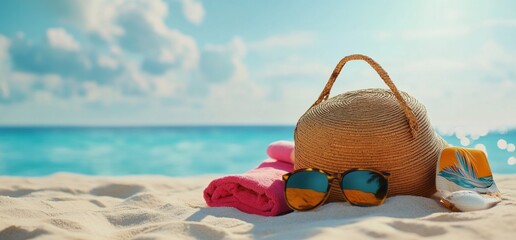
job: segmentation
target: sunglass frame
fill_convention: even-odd
[[[376,173],[383,177],[387,182],[387,187],[385,195],[381,201],[377,206],[383,204],[387,197],[389,188],[388,185],[388,181],[390,177],[390,173],[369,168],[352,168],[340,174],[336,173],[333,174],[323,170],[316,168],[302,168],[286,174],[282,175],[282,180],[285,182],[284,187],[284,194],[286,194],[287,186],[287,182],[290,177],[295,174],[301,172],[319,172],[323,174],[327,177],[327,187],[325,195],[322,201],[314,206],[310,208],[306,209],[297,209],[290,204],[285,195],[285,199],[288,206],[292,209],[298,211],[308,211],[313,210],[324,204],[327,200],[330,194],[330,189],[332,182],[336,179],[340,180],[339,185],[342,191],[342,179],[348,174],[352,172],[359,171],[368,171]],[[357,206],[371,206],[367,205],[357,204],[349,201],[343,190],[342,192],[345,200],[352,205]]]

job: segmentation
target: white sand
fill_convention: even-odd
[[[389,198],[383,206],[364,208],[351,206],[345,203],[330,203],[312,212],[296,212],[278,217],[265,217],[247,214],[231,208],[207,208],[202,196],[203,189],[213,177],[173,178],[154,176],[106,177],[91,177],[67,174],[58,174],[49,177],[33,178],[0,177],[0,239],[176,239],[180,238],[201,239],[249,239],[254,238],[277,239],[318,238],[373,239],[381,238],[404,239],[432,238],[439,239],[516,239],[516,175],[495,176],[496,181],[504,196],[504,201],[492,209],[482,211],[462,213],[452,213],[441,207],[439,203],[433,199],[409,196],[400,196]]]

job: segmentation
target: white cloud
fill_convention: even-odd
[[[9,39],[6,37],[0,34],[0,62],[8,57],[8,51],[10,43]]]
[[[109,88],[129,97],[140,95],[168,98],[180,97],[178,91],[185,88],[184,86],[197,70],[200,56],[195,39],[167,25],[165,21],[168,14],[168,5],[163,1],[62,1],[58,18],[73,25],[86,36],[93,35],[105,40],[105,46],[109,51],[101,54],[88,46],[82,47],[76,39],[63,28],[52,28],[47,31],[47,44],[34,42],[21,35],[12,41],[10,52],[11,62],[0,65],[0,71],[7,71],[2,77],[21,73],[33,76],[36,80],[24,85],[18,83],[12,77],[4,81],[0,80],[0,93],[4,102],[14,102],[32,98],[36,91],[47,91],[58,96],[69,98],[82,95],[93,89],[102,88],[97,95],[90,94],[89,101],[99,94],[107,94]],[[66,80],[60,82],[61,91],[48,81],[42,80],[46,74],[54,75]],[[8,38],[0,38],[0,50],[8,42]],[[8,55],[7,47],[0,54]],[[68,51],[53,51],[56,48]],[[144,66],[154,66],[153,70]]]
[[[457,14],[459,13],[449,12],[450,16],[448,18],[450,22],[445,25],[431,27],[407,29],[402,30],[390,31],[382,30],[373,32],[373,37],[378,40],[383,41],[392,39],[397,40],[399,39],[408,41],[426,39],[430,40],[443,39],[458,38],[468,36],[479,30],[488,29],[496,27],[516,27],[516,19],[490,19],[482,21],[477,24],[473,24],[472,22],[460,22],[460,18]]]
[[[248,78],[248,72],[243,60],[247,52],[247,47],[244,41],[239,37],[234,37],[229,43],[220,45],[208,44],[204,47],[203,57],[200,63],[200,70],[206,82],[217,83],[228,81],[240,81]]]
[[[194,38],[168,26],[165,21],[168,14],[168,8],[165,2],[161,1],[144,1],[142,2],[129,2],[123,6],[117,14],[116,23],[123,29],[123,33],[112,41],[119,43],[122,50],[128,52],[139,55],[145,58],[148,63],[151,62],[161,66],[155,69],[144,69],[149,70],[155,74],[161,74],[169,68],[176,65],[186,71],[196,68],[199,60],[199,52],[196,42]]]
[[[245,81],[249,76],[247,68],[243,61],[244,57],[245,57],[247,52],[247,48],[244,42],[241,38],[237,37],[236,37],[231,41],[230,46],[233,52],[232,61],[235,67],[235,70],[233,75],[232,78],[233,81]]]
[[[510,66],[516,66],[516,53],[494,42],[486,42],[479,52],[467,56],[425,59],[405,59],[391,66],[399,66],[392,69],[387,69],[399,89],[403,90],[415,97],[427,107],[432,124],[445,132],[461,131],[468,133],[481,133],[487,130],[504,129],[516,127],[516,112],[512,111],[516,103],[514,95],[516,91],[516,70]],[[373,73],[369,73],[367,78],[372,78]]]
[[[186,35],[174,29],[169,31],[166,35],[171,42],[169,48],[174,55],[182,57],[181,64],[185,70],[190,70],[197,67],[200,56],[196,41],[193,37]]]
[[[275,48],[284,47],[288,48],[299,47],[308,45],[312,44],[316,41],[316,37],[314,34],[307,32],[293,32],[295,33],[290,33],[282,35],[271,36],[260,41],[252,42],[248,44],[250,49],[254,49],[259,50]]]
[[[98,62],[99,66],[111,69],[117,69],[118,65],[117,61],[111,57],[104,55],[99,55],[97,59],[97,64]]]
[[[299,57],[292,56],[282,60],[281,62],[277,62],[271,63],[265,66],[258,74],[261,77],[275,77],[302,76],[309,76],[311,77],[316,76],[320,77],[329,75],[332,70],[330,67],[315,61],[311,60],[303,59]]]
[[[5,73],[2,73],[2,77],[4,81],[0,82],[1,86],[2,97],[0,99],[0,103],[7,102],[7,103],[11,102],[15,102],[24,97],[30,94],[32,87],[36,80],[36,76],[29,74],[24,73],[12,72],[9,71]]]
[[[395,40],[402,40],[406,41],[419,40],[432,40],[441,39],[458,38],[466,36],[473,32],[474,28],[468,26],[460,25],[447,25],[445,26],[427,28],[407,29],[399,31],[390,31],[382,30],[373,32],[373,37],[378,40],[382,41],[394,39]]]
[[[51,47],[58,49],[61,49],[71,51],[76,51],[80,50],[80,45],[74,38],[74,37],[67,32],[62,28],[50,28],[49,30],[48,28],[46,35],[47,35],[47,39]]]
[[[10,43],[9,39],[5,37],[2,35],[0,35],[0,75],[3,77],[0,77],[0,99],[5,98],[9,98],[10,94],[10,93],[6,77],[8,71],[6,61],[7,63],[7,59],[9,56],[8,51]]]
[[[117,45],[113,45],[111,46],[109,51],[113,54],[118,56],[122,53],[122,49]]]
[[[383,29],[376,31],[372,34],[374,38],[381,41],[390,40],[398,41],[399,40],[407,41],[424,40],[432,41],[439,40],[447,40],[464,37],[469,35],[479,28],[478,26],[472,23],[469,19],[472,12],[471,6],[461,6],[460,4],[438,3],[424,3],[424,6],[418,6],[424,8],[426,11],[420,13],[419,19],[412,19],[415,21],[410,21],[409,28],[394,28],[389,30]],[[436,13],[435,9],[439,9]],[[404,23],[399,26],[405,25]]]
[[[472,29],[466,26],[442,26],[435,28],[417,29],[405,30],[400,33],[401,38],[406,40],[427,39],[432,39],[453,38],[465,36],[471,33]]]
[[[484,26],[489,27],[516,27],[516,19],[488,19],[490,20],[485,20],[483,23]]]
[[[191,79],[192,72],[188,71],[178,70],[168,71],[159,75],[152,74],[141,70],[137,62],[122,62],[124,71],[121,75],[117,76],[116,81],[115,89],[118,87],[121,92],[129,97],[133,95],[136,96],[145,96],[149,98],[164,99],[183,99],[187,93],[186,90],[188,84],[193,84],[187,80]]]
[[[59,75],[55,74],[46,74],[48,75],[43,75],[41,80],[47,88],[53,89],[57,89],[61,87],[62,87],[62,79]]]
[[[2,98],[6,98],[6,99],[10,97],[10,93],[8,85],[7,86],[7,81],[1,81],[0,84],[0,91]]]
[[[238,114],[244,114],[250,110],[249,106],[258,102],[263,102],[266,95],[266,91],[254,81],[250,77],[247,67],[244,63],[244,59],[247,53],[247,47],[245,42],[239,37],[234,37],[231,41],[223,45],[217,45],[209,44],[205,46],[205,51],[214,52],[225,59],[212,59],[215,61],[227,61],[232,65],[225,68],[219,68],[218,70],[225,74],[222,74],[218,72],[210,73],[207,80],[210,81],[210,76],[220,75],[225,77],[220,81],[215,81],[216,84],[212,84],[208,86],[209,90],[206,98],[203,103],[209,112],[214,111],[221,111],[221,113],[234,112]],[[217,122],[231,118],[231,116],[226,116],[214,112],[209,114],[214,115],[213,120]]]
[[[101,86],[98,84],[94,82],[86,82],[82,84],[82,88],[84,89],[84,95],[85,96],[81,97],[81,101],[83,101],[87,103],[111,102],[114,100],[122,100],[125,98],[118,91],[110,86]]]
[[[72,23],[89,32],[97,33],[102,38],[109,41],[123,33],[123,29],[117,24],[116,19],[126,3],[122,0],[102,0],[100,1],[62,1],[61,4],[65,6],[69,11],[67,12],[62,11],[58,13],[67,21]],[[48,4],[52,4],[51,0]]]
[[[169,13],[167,3],[161,0],[151,1],[129,1],[116,0],[112,1],[64,1],[48,2],[49,5],[59,5],[60,12],[55,12],[56,20],[70,24],[85,35],[93,35],[105,40],[105,47],[110,51],[105,53],[93,52],[87,41],[83,47],[69,32],[62,28],[49,28],[46,35],[48,45],[25,39],[22,33],[9,45],[9,39],[0,35],[0,58],[9,58],[6,63],[1,65],[2,79],[0,79],[0,100],[4,103],[19,102],[25,100],[32,101],[37,96],[47,98],[49,93],[55,97],[76,98],[83,98],[91,103],[95,99],[109,99],[109,96],[102,96],[114,92],[129,99],[138,96],[151,96],[160,99],[179,99],[186,93],[187,85],[193,84],[189,79],[195,78],[199,63],[200,55],[195,39],[170,26],[166,22]],[[200,23],[204,15],[202,4],[196,1],[179,2],[184,5],[185,17],[196,23]],[[56,51],[52,49],[62,49],[67,51]],[[154,69],[144,68],[153,65]],[[14,46],[8,51],[10,45]],[[42,94],[45,90],[48,94]]]
[[[204,9],[202,4],[196,0],[182,0],[182,7],[183,13],[187,19],[191,22],[195,24],[200,24],[202,21],[204,17]]]
[[[9,39],[5,37],[2,35],[0,35],[0,100],[9,98],[10,96],[10,92],[8,84],[8,70],[7,60],[9,56],[8,51],[10,43]]]
[[[155,86],[154,91],[154,95],[157,97],[161,97],[165,98],[175,96],[179,90],[184,90],[184,87],[179,84],[175,83],[166,77],[158,77],[160,78],[156,78],[154,82]],[[176,79],[178,78],[173,78]]]
[[[170,56],[174,56],[174,65],[187,69],[195,69],[199,59],[199,53],[195,39],[167,25],[166,20],[169,13],[167,4],[164,0],[144,1],[128,1],[118,0],[110,1],[103,0],[99,1],[64,1],[60,2],[68,12],[61,11],[57,13],[62,20],[74,24],[87,33],[98,36],[108,42],[113,52],[118,55],[125,51],[142,56],[149,59],[162,61],[161,51],[168,52]],[[182,4],[187,11],[185,16],[194,21],[201,21],[204,11],[201,4],[196,1],[186,1]],[[163,61],[170,64],[170,61]]]

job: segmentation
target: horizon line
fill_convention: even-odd
[[[248,124],[241,123],[229,124],[225,124],[219,123],[221,124],[127,124],[113,125],[107,124],[103,125],[99,124],[98,125],[94,124],[6,124],[4,125],[0,124],[0,130],[13,129],[50,129],[54,128],[73,129],[110,129],[123,129],[152,128],[225,128],[238,127],[243,128],[264,127],[275,128],[286,127],[295,128],[296,124],[268,124],[264,123]],[[486,133],[496,133],[505,134],[511,132],[516,132],[516,125],[515,127],[499,129],[491,129]],[[434,131],[441,135],[446,136],[456,135],[456,132],[444,132],[438,127],[433,127]],[[465,132],[466,135],[473,135],[475,134]]]
[[[104,125],[86,124],[31,124],[10,124],[4,125],[0,124],[0,128],[149,128],[172,127],[295,127],[295,124],[240,124],[235,124],[130,124],[112,125],[108,124]]]

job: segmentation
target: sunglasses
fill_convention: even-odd
[[[319,169],[311,168],[304,168],[283,175],[282,178],[285,183],[285,199],[289,207],[294,210],[301,211],[306,211],[314,209],[323,204],[328,198],[331,184],[335,179],[339,180],[340,187],[347,202],[356,206],[374,206],[381,205],[387,198],[389,173],[372,169],[366,169],[358,168],[350,169],[341,174],[331,174]]]

